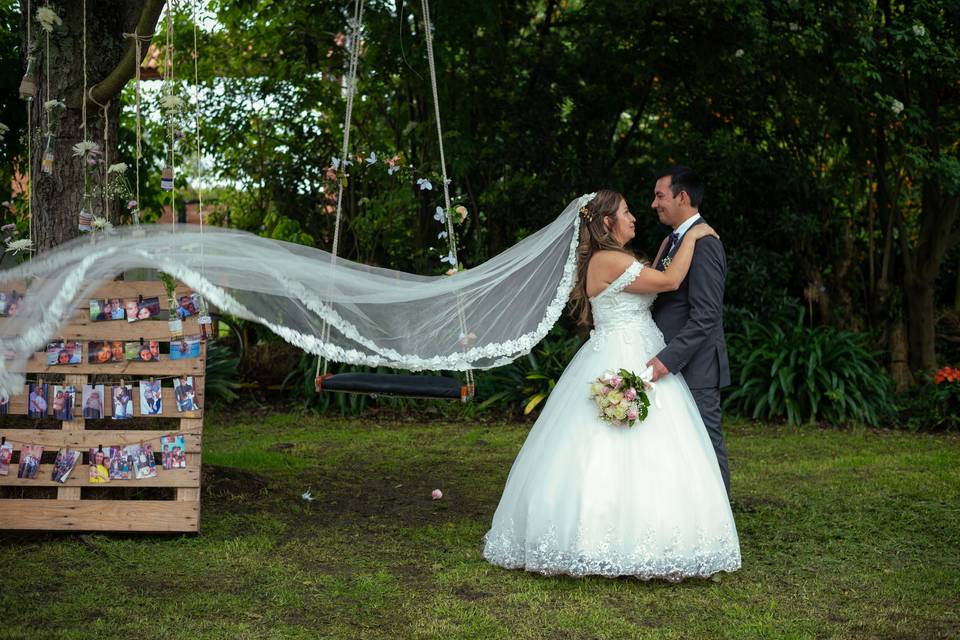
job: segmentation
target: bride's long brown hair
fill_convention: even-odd
[[[631,252],[626,249],[617,241],[604,221],[608,218],[610,227],[612,227],[624,196],[614,190],[602,189],[580,213],[580,221],[579,242],[577,250],[577,268],[576,283],[570,295],[571,314],[579,325],[591,326],[593,322],[587,289],[587,270],[591,258],[596,251],[603,250],[619,251],[632,256]]]

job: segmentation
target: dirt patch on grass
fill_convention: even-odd
[[[250,471],[242,469],[208,464],[204,464],[202,468],[202,484],[204,495],[219,502],[233,503],[240,502],[247,502],[264,498],[269,492],[269,481],[266,477]]]

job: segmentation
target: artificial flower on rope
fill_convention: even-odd
[[[30,239],[24,238],[9,241],[7,244],[6,252],[12,252],[15,256],[21,252],[28,252],[33,250],[33,241]]]
[[[108,167],[107,172],[108,174],[119,173],[124,173],[128,168],[128,164],[121,162],[119,163],[112,164]]]
[[[35,16],[37,21],[45,32],[50,33],[58,26],[62,25],[62,20],[53,6],[48,4],[37,9]]]
[[[60,100],[54,99],[53,100],[49,100],[44,103],[44,109],[48,111],[52,111],[56,109],[65,109],[66,107],[65,103]]]
[[[92,222],[92,226],[95,231],[108,232],[112,231],[113,225],[109,220],[103,217],[99,216],[95,216]]]
[[[75,144],[72,148],[75,156],[78,157],[95,156],[100,154],[100,148],[98,144],[89,140],[85,140]]]
[[[168,115],[172,115],[181,110],[184,105],[183,99],[176,95],[171,93],[162,96],[160,100],[161,106]]]

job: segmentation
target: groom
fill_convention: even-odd
[[[682,373],[691,391],[712,442],[728,497],[730,493],[728,461],[721,426],[720,388],[731,384],[722,318],[722,310],[726,265],[724,249],[719,239],[709,236],[698,240],[687,277],[677,290],[659,294],[653,306],[653,318],[665,337],[666,347],[646,364],[652,366],[654,381],[670,373]],[[677,166],[658,175],[652,207],[657,211],[660,222],[672,228],[673,232],[665,241],[656,265],[657,270],[664,270],[678,248],[685,232],[693,225],[704,222],[698,211],[704,192],[703,183],[691,169]]]

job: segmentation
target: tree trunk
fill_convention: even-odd
[[[49,60],[47,56],[46,34],[31,15],[32,44],[36,61],[37,96],[30,108],[33,126],[32,141],[31,188],[33,192],[33,217],[34,241],[38,251],[43,251],[80,235],[78,224],[79,211],[83,205],[85,168],[82,158],[74,156],[73,146],[83,140],[84,39],[86,40],[86,72],[88,89],[115,71],[130,43],[122,34],[134,32],[146,1],[98,0],[87,3],[86,34],[84,38],[83,2],[68,2],[60,4],[58,12],[64,22],[49,33]],[[99,144],[110,163],[117,162],[118,125],[121,105],[117,94],[107,104],[107,148],[104,149],[104,110],[88,101],[87,114],[87,139]],[[48,132],[44,103],[50,100],[61,100],[67,108],[52,123]],[[92,200],[91,214],[108,217],[114,223],[118,222],[119,208],[113,203],[111,212],[104,211],[104,200],[101,196]],[[42,173],[42,161],[49,138],[53,146],[54,158],[50,173]],[[99,165],[88,169],[101,172],[105,171],[105,166]],[[25,14],[27,2],[21,0],[21,10]],[[22,32],[26,35],[25,15]]]
[[[888,326],[888,344],[890,356],[889,372],[897,392],[903,392],[913,384],[913,379],[907,360],[908,348],[905,329],[902,320],[895,320]]]
[[[912,280],[907,282],[905,289],[905,299],[907,307],[909,353],[910,369],[916,372],[923,371],[933,371],[936,367],[935,342],[935,290],[932,282]]]

